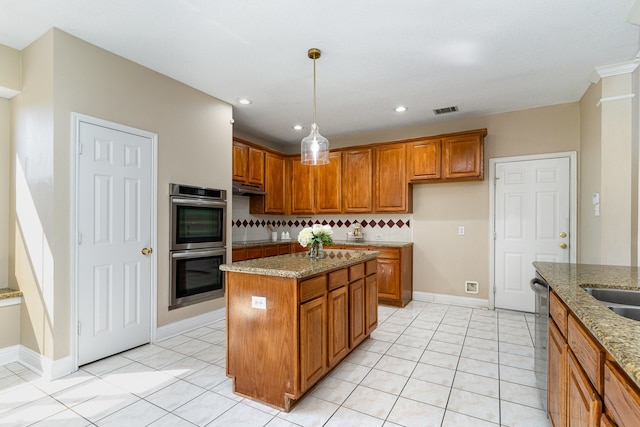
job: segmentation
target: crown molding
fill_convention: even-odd
[[[629,74],[633,72],[637,69],[640,64],[637,57],[632,61],[620,63],[603,66],[596,66],[593,72],[589,79],[593,83],[597,83],[601,78],[610,77],[618,75]]]

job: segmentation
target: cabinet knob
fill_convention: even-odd
[[[142,254],[144,255],[148,255],[152,253],[152,248],[143,248],[141,251]]]

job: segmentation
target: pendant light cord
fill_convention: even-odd
[[[314,56],[313,60],[314,78],[314,110],[313,123],[315,124],[317,123],[316,118],[316,59]]]

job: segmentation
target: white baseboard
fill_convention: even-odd
[[[211,312],[189,318],[166,325],[158,328],[156,334],[156,341],[160,341],[189,331],[213,322],[224,319],[226,314],[225,308],[221,308]]]
[[[19,362],[28,367],[33,371],[43,377],[49,379],[54,379],[62,377],[71,373],[74,371],[71,358],[70,356],[65,357],[57,360],[53,360],[40,354],[35,351],[24,346],[20,346],[19,353]]]
[[[20,345],[12,345],[14,346],[5,347],[0,349],[0,365],[16,362],[19,360]]]
[[[482,299],[441,294],[413,291],[413,299],[417,301],[439,303],[455,305],[476,308],[489,309],[489,303],[488,299]]]

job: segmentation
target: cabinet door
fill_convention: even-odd
[[[315,175],[314,179],[315,193],[315,202],[314,200],[315,213],[340,213],[342,206],[342,189],[341,185],[342,161],[342,156],[340,152],[330,152],[329,157],[329,164],[314,167]]]
[[[264,199],[264,213],[284,214],[285,210],[285,159],[281,156],[275,155],[271,153],[265,153],[265,190],[267,194]]]
[[[247,182],[248,170],[247,172],[249,157],[248,158],[249,147],[246,145],[235,141],[233,142],[232,163],[232,178],[234,181]]]
[[[400,277],[400,260],[396,259],[387,259],[378,257],[377,279],[378,293],[380,298],[399,300],[402,298]]]
[[[290,194],[291,200],[291,214],[312,214],[314,211],[314,169],[319,166],[311,166],[303,164],[296,158],[291,161],[291,190]]]
[[[369,335],[373,329],[377,326],[378,320],[378,291],[376,275],[372,275],[365,278],[365,299],[366,297],[365,306],[366,306],[365,317],[366,335]]]
[[[422,181],[437,180],[441,178],[441,139],[430,139],[426,140],[412,142],[407,145],[408,171],[408,177],[409,181]]]
[[[236,262],[246,260],[247,258],[247,252],[246,248],[239,248],[235,249],[232,249],[232,262]]]
[[[605,406],[618,426],[623,427],[640,426],[640,391],[636,385],[627,378],[617,363],[607,359],[605,363],[604,374],[604,402]]]
[[[366,337],[365,312],[365,283],[364,279],[359,279],[349,284],[349,298],[350,320],[349,324],[350,334],[350,348],[353,349]]]
[[[406,144],[390,144],[392,145],[379,146],[374,148],[375,164],[375,168],[374,179],[375,187],[374,208],[376,212],[411,212],[410,206],[409,187],[407,180],[406,155]]]
[[[265,176],[265,152],[261,150],[251,147],[249,147],[248,154],[248,165],[247,182],[258,185],[263,185]]]
[[[349,331],[348,326],[349,322],[348,315],[348,289],[346,285],[329,292],[327,305],[328,321],[328,367],[331,368],[337,364],[349,351]]]
[[[554,322],[550,319],[548,333],[548,415],[553,427],[562,427],[566,426],[566,377],[567,344]]]
[[[443,156],[444,167],[443,179],[475,179],[482,180],[484,168],[483,159],[483,137],[477,133],[470,135],[464,135],[443,139]]]
[[[574,356],[572,351],[568,351],[567,387],[567,426],[582,427],[599,427],[602,410],[602,404],[600,398]]]
[[[302,393],[309,388],[323,376],[326,371],[326,350],[327,348],[325,340],[326,334],[326,298],[323,296],[300,305],[300,385]]]
[[[373,212],[372,195],[373,195],[372,186],[372,149],[361,149],[359,150],[351,150],[343,152],[343,172],[342,177],[343,211],[347,213],[366,212]]]

